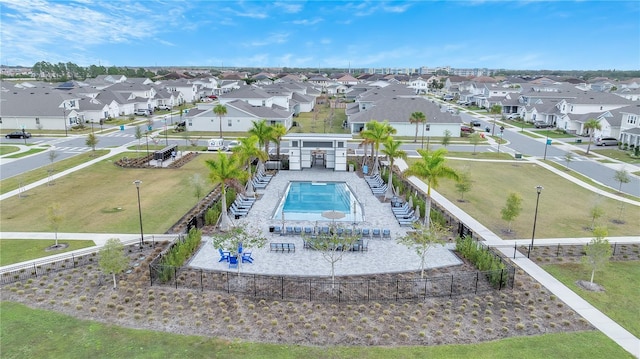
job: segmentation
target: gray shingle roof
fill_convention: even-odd
[[[439,105],[420,97],[405,98],[401,97],[394,97],[381,100],[376,102],[374,106],[366,110],[353,115],[349,117],[350,122],[366,123],[371,120],[375,120],[382,121],[387,120],[392,123],[408,123],[412,112],[424,112],[428,122],[435,123],[454,123],[458,124],[462,123],[460,116],[455,116],[447,112],[442,112]]]

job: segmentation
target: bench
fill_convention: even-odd
[[[280,252],[295,252],[295,244],[293,243],[270,243],[270,249],[271,251]]]
[[[173,152],[177,151],[177,145],[175,144],[166,147],[160,150],[154,152],[154,160],[159,161],[164,161],[170,158]]]

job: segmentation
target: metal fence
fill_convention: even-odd
[[[339,278],[334,281],[328,278],[276,276],[213,271],[200,269],[174,267],[155,264],[150,264],[151,285],[162,285],[195,290],[235,293],[250,297],[286,300],[313,300],[347,302],[422,300],[433,297],[450,297],[513,288],[515,270],[512,266],[502,270],[483,272],[461,272],[423,278],[387,280],[363,279],[346,280]],[[488,280],[489,276],[499,276],[498,287],[494,287]]]
[[[581,257],[586,255],[586,248],[590,245],[587,243],[583,245],[573,244],[541,245],[533,246],[530,253],[531,258],[540,257],[544,258],[549,257]],[[612,256],[614,257],[626,254],[628,247],[636,247],[639,245],[635,243],[619,243],[615,242],[615,243],[610,244],[612,251]],[[518,250],[526,255],[528,253],[529,245],[522,245],[518,246],[517,243],[514,247],[514,258]]]

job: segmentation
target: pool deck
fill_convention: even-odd
[[[413,271],[420,270],[420,259],[414,250],[396,242],[396,238],[404,236],[411,227],[400,227],[392,212],[389,202],[384,203],[374,196],[365,180],[352,172],[336,172],[325,169],[307,169],[300,171],[281,171],[273,177],[266,189],[257,191],[259,197],[245,218],[233,219],[234,224],[262,234],[272,243],[295,243],[295,252],[271,252],[269,244],[262,248],[244,248],[252,253],[255,262],[240,264],[240,271],[244,273],[303,276],[329,276],[331,269],[330,263],[324,259],[319,251],[304,248],[302,236],[272,234],[268,231],[270,226],[310,227],[331,225],[331,221],[299,221],[287,220],[271,219],[289,181],[340,181],[347,182],[364,208],[364,221],[356,224],[356,228],[369,228],[390,229],[391,239],[369,238],[364,240],[369,250],[362,252],[344,252],[342,259],[335,264],[335,275],[359,275],[383,273]],[[217,270],[228,270],[228,263],[218,261],[220,257],[217,248],[213,248],[210,238],[204,237],[205,243],[189,263],[190,267]],[[430,268],[461,264],[460,259],[451,252],[455,244],[448,244],[444,247],[431,249],[427,255],[426,266]],[[346,226],[353,227],[351,221],[342,223]]]

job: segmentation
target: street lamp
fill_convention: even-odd
[[[545,146],[543,160],[546,160],[547,148],[549,144],[550,146],[550,140],[548,136],[548,130],[547,128],[546,133]]]
[[[143,226],[142,221],[141,205],[140,198],[140,186],[143,182],[140,180],[135,180],[133,183],[135,184],[137,191],[137,195],[139,212],[140,232],[141,233],[140,244],[140,248],[142,248],[144,244]]]
[[[64,102],[63,105],[63,119],[65,131],[65,137],[68,137],[67,123],[66,116],[66,102]]]
[[[528,259],[530,257],[530,253],[533,248],[534,242],[537,217],[539,200],[541,192],[543,189],[543,187],[539,185],[535,187],[537,192],[537,196],[535,210],[533,228],[531,244],[530,244],[527,256]]]

